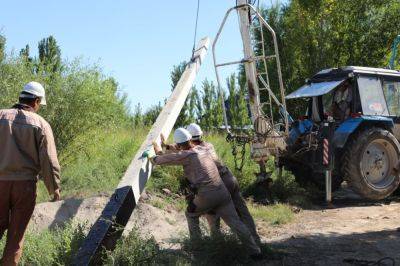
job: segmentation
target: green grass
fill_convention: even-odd
[[[188,258],[186,261],[190,261],[189,265],[264,265],[262,264],[257,264],[252,261],[249,256],[250,252],[238,239],[236,236],[230,233],[226,233],[216,236],[206,236],[193,242],[189,238],[185,238],[178,240],[182,247],[181,252],[181,257]],[[266,245],[260,245],[261,251],[265,258],[269,258],[273,255],[274,251]]]
[[[70,265],[72,257],[76,252],[85,236],[84,230],[86,230],[84,225],[78,225],[66,224],[65,228],[60,228],[50,231],[51,230],[46,230],[39,233],[35,232],[26,232],[25,241],[22,259],[21,257],[20,265]],[[0,243],[0,250],[3,250],[5,243],[5,238],[4,236]]]
[[[124,130],[101,132],[88,132],[84,137],[78,138],[59,155],[62,166],[62,193],[64,198],[75,197],[85,197],[101,193],[111,193],[115,188],[145,136],[146,130]],[[217,239],[206,236],[197,243],[192,243],[180,235],[176,240],[183,248],[175,252],[160,249],[153,237],[140,237],[134,229],[128,236],[120,239],[114,252],[105,253],[105,265],[136,265],[140,264],[151,265],[167,264],[174,265],[214,265],[221,264],[225,265],[250,264],[247,252],[234,235],[228,233]],[[83,232],[75,229],[69,225],[64,229],[60,229],[38,233],[28,233],[22,265],[58,265],[67,264],[83,236]],[[184,211],[186,204],[183,194],[182,186],[183,172],[181,167],[156,167],[146,189],[151,193],[150,204],[161,209],[174,208],[178,211]],[[241,185],[242,189],[252,190],[256,178],[254,172],[258,171],[258,166],[248,158],[242,172],[235,171],[231,148],[222,135],[212,135],[205,138],[214,144],[221,159],[233,170]],[[250,202],[249,209],[255,219],[260,220],[274,226],[291,222],[295,217],[288,204],[278,204],[265,206]],[[274,184],[271,190],[275,199],[280,202],[295,203],[294,197],[302,197],[304,191],[297,186],[292,175],[286,172],[279,178],[276,174],[273,163],[269,162],[268,167],[272,173]],[[39,188],[39,202],[49,199],[42,183]],[[165,195],[163,188],[171,190],[171,195]],[[267,247],[263,247],[265,254],[272,253]]]
[[[280,204],[268,205],[266,206],[253,203],[248,203],[248,207],[250,212],[254,218],[262,221],[266,222],[271,225],[280,225],[285,224],[291,222],[294,218],[294,214],[291,208],[286,204]]]
[[[112,252],[108,252],[105,259],[105,265],[198,265],[260,265],[253,262],[249,257],[249,252],[234,235],[228,233],[215,237],[206,236],[193,242],[186,237],[177,238],[173,243],[178,244],[183,248],[177,250],[161,249],[157,244],[153,237],[149,236],[145,237],[141,237],[136,230],[132,230],[129,235],[119,240],[116,249]],[[260,247],[263,253],[266,258],[273,256],[274,251],[270,249],[266,244]]]
[[[145,136],[144,130],[137,130],[121,129],[101,132],[89,132],[83,137],[77,139],[59,155],[61,167],[61,178],[62,198],[68,198],[73,197],[82,198],[101,193],[109,193],[113,192],[120,179],[123,175]],[[49,196],[42,182],[39,182],[38,193],[38,202],[49,201]]]
[[[153,236],[141,237],[136,229],[133,229],[128,236],[121,238],[118,242],[114,251],[106,253],[104,265],[119,265],[123,266],[128,265],[188,265],[189,260],[182,255],[160,249]]]

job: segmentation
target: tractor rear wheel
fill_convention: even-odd
[[[399,176],[395,173],[394,169],[398,164],[400,156],[400,145],[396,138],[388,131],[384,129],[375,127],[357,133],[349,142],[342,161],[342,171],[344,174],[344,178],[349,184],[353,191],[365,198],[377,200],[385,198],[394,192],[397,188],[400,182]]]

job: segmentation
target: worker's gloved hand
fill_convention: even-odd
[[[153,149],[149,149],[151,150],[147,150],[143,152],[142,157],[145,158],[151,159],[155,157],[155,154]]]

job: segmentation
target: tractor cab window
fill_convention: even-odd
[[[324,108],[324,113],[331,116],[331,112],[333,100],[334,92],[332,91],[322,96],[322,100]]]
[[[351,104],[353,97],[353,91],[352,86],[349,81],[346,81],[343,85],[336,89],[334,92],[332,100],[332,115],[335,120],[343,121],[349,117],[351,112]]]
[[[388,111],[382,88],[380,79],[376,77],[364,76],[360,76],[358,79],[358,85],[363,114],[366,115],[388,115]]]
[[[337,121],[343,121],[347,119],[350,115],[351,111],[353,96],[353,84],[349,81],[345,81],[339,86],[333,90],[321,96],[315,97],[310,98],[309,111],[309,116],[316,122],[320,122],[324,120],[327,116],[331,116]]]
[[[383,80],[383,89],[387,104],[390,116],[400,116],[400,82]]]

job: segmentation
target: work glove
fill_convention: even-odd
[[[143,158],[146,158],[151,159],[155,157],[156,155],[154,151],[154,149],[151,149],[144,151],[142,155]]]

